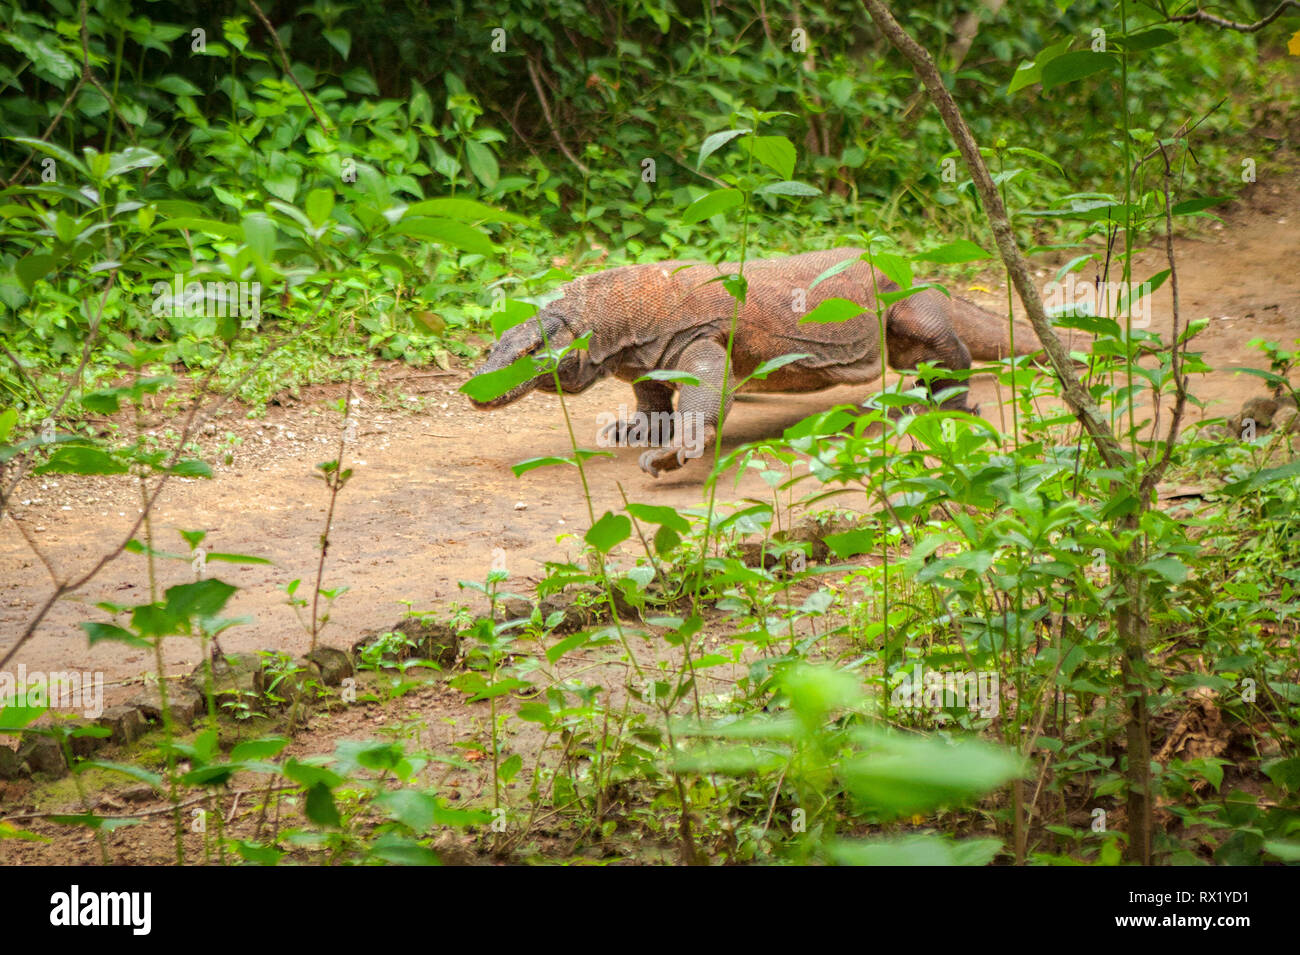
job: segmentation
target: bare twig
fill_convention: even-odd
[[[43,134],[40,138],[47,141],[69,106],[85,82],[83,73],[83,77],[79,79],[63,102]],[[30,164],[35,153],[33,152],[21,163],[14,175],[7,181],[6,187],[11,186],[17,183]]]
[[[205,792],[180,803],[177,807],[171,805],[125,814],[117,813],[107,814],[102,818],[123,819],[145,818],[172,812],[175,808],[183,808],[209,800],[209,793]],[[67,813],[49,812],[35,812],[5,816],[0,821],[8,822],[49,819],[68,815]],[[230,792],[236,799],[242,795],[257,794],[267,791],[262,789],[243,789]],[[301,788],[300,784],[294,783],[272,787],[270,791],[287,791]]]
[[[1222,29],[1246,33],[1255,33],[1276,20],[1289,7],[1300,9],[1300,0],[1283,0],[1272,12],[1260,20],[1253,23],[1242,23],[1226,19],[1199,9],[1189,14],[1168,17],[1167,22],[1193,22],[1202,23]]]
[[[57,418],[70,398],[75,387],[81,380],[84,370],[89,362],[97,336],[107,298],[115,283],[118,269],[114,268],[111,272],[101,297],[98,308],[88,327],[80,361],[64,390],[47,417],[51,419]],[[8,499],[25,475],[30,463],[30,458],[25,458],[16,469],[15,474],[7,487],[0,487],[0,517],[7,510]]]
[[[1170,271],[1170,283],[1172,299],[1172,336],[1171,371],[1175,385],[1175,403],[1161,458],[1148,469],[1141,482],[1141,497],[1145,500],[1169,466],[1188,398],[1187,380],[1182,368],[1182,354],[1188,344],[1179,342],[1180,330],[1180,309],[1179,282],[1173,244],[1173,226],[1170,183],[1171,173],[1171,164],[1162,144],[1161,153],[1164,162],[1165,236],[1166,255]]]
[[[535,90],[545,119],[550,129],[552,137],[563,154],[580,172],[585,177],[590,176],[590,170],[573,153],[560,135],[551,112],[540,78],[537,68],[531,56],[525,56],[525,62],[533,86]]]
[[[267,30],[278,52],[285,73],[299,91],[315,119],[324,131],[330,135],[334,135],[334,129],[320,116],[306,91],[299,82],[293,73],[287,55],[275,29],[261,8],[255,0],[249,0],[250,5]]]
[[[172,476],[168,470],[176,464],[197,427],[222,407],[255,372],[266,359],[288,341],[287,337],[268,349],[203,416],[199,414],[202,407],[202,399],[196,399],[173,451],[165,465],[161,479],[143,503],[142,510],[123,537],[109,550],[102,554],[92,567],[75,578],[67,578],[57,585],[20,634],[16,642],[0,658],[0,670],[8,663],[33,635],[58,600],[82,587],[97,575],[108,564],[123,552],[127,544],[134,538]],[[204,388],[221,367],[219,363],[204,379]]]
[[[83,82],[89,82],[102,94],[114,116],[122,126],[133,143],[137,142],[133,128],[120,113],[116,106],[114,99],[94,75],[90,68],[87,20],[87,5],[86,0],[80,0],[80,34],[83,56]]]
[[[349,378],[344,401],[344,410],[337,454],[333,473],[325,472],[330,494],[329,503],[323,531],[320,536],[320,551],[312,603],[311,652],[316,651],[320,627],[320,620],[318,614],[318,605],[323,579],[323,572],[329,546],[330,532],[338,495],[342,488],[344,471],[343,466],[349,420],[352,413],[352,405],[353,379]]]
[[[1092,440],[1104,462],[1111,467],[1121,467],[1125,460],[1124,452],[1099,408],[1077,378],[1068,353],[1052,327],[1017,243],[1003,203],[971,132],[927,51],[907,34],[880,0],[862,0],[874,22],[911,64],[924,83],[966,162],[992,229],[999,252],[1052,368],[1062,385],[1063,397]]]

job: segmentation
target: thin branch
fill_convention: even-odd
[[[904,31],[881,0],[862,0],[873,21],[911,64],[924,83],[965,160],[991,226],[1000,254],[1052,368],[1062,385],[1063,397],[1092,440],[1103,460],[1109,467],[1122,467],[1125,461],[1125,454],[1099,408],[1077,378],[1069,354],[1053,329],[1015,238],[1007,213],[970,130],[940,76],[930,55]]]
[[[132,143],[137,142],[133,127],[126,121],[117,108],[114,99],[94,75],[90,68],[87,20],[87,5],[86,0],[80,0],[80,33],[83,55],[83,80],[92,84],[102,94],[114,116],[122,126]]]
[[[7,515],[14,523],[30,549],[37,557],[45,567],[54,585],[58,586],[60,582],[58,574],[52,563],[46,555],[39,547],[24,524],[10,507],[7,511]]]
[[[101,297],[96,313],[90,322],[79,363],[62,394],[47,416],[51,420],[58,416],[71,396],[73,390],[82,377],[84,371],[90,359],[93,347],[96,341],[107,298],[115,282],[118,269],[114,268],[111,272]],[[8,507],[8,500],[25,475],[30,463],[30,457],[26,457],[17,468],[17,473],[7,487],[0,487],[0,517]]]
[[[2,343],[0,343],[0,353],[3,353],[12,363],[18,376],[28,387],[34,395],[40,396],[40,390],[35,381],[28,376],[26,370],[22,365],[20,359],[7,347]]]
[[[559,134],[541,83],[538,71],[531,56],[526,56],[525,61],[528,72],[539,101],[544,117],[550,129],[552,137],[563,154],[581,173],[585,177],[590,177],[590,170],[572,152]]]
[[[1173,221],[1170,191],[1171,165],[1169,158],[1162,145],[1161,154],[1164,161],[1164,196],[1166,235],[1166,255],[1169,266],[1173,310],[1171,369],[1175,384],[1175,402],[1161,457],[1143,476],[1140,486],[1141,495],[1145,499],[1166,471],[1170,463],[1188,398],[1187,380],[1182,367],[1182,352],[1188,344],[1179,342],[1180,330],[1180,307],[1179,282],[1173,243]]]
[[[279,54],[284,72],[298,89],[312,114],[323,130],[330,135],[334,135],[334,129],[321,118],[305,89],[301,85],[292,71],[287,55],[275,29],[261,8],[255,0],[249,0],[250,5],[267,30]]]
[[[1194,13],[1169,17],[1167,22],[1197,22],[1223,29],[1245,33],[1255,33],[1279,18],[1288,7],[1300,8],[1300,0],[1282,0],[1278,7],[1262,19],[1253,23],[1240,23],[1197,9]]]
[[[183,808],[208,800],[211,794],[205,791],[203,794],[193,797],[174,806],[170,804],[166,806],[127,814],[107,814],[101,818],[112,819],[132,819],[143,818],[172,812],[176,809]],[[0,821],[5,822],[51,819],[68,815],[67,813],[49,812],[35,812],[5,816]],[[237,798],[243,795],[254,795],[264,793],[267,789],[240,789],[227,794]],[[270,791],[284,791],[300,789],[302,784],[293,783],[272,787]]]
[[[41,141],[47,141],[70,104],[85,83],[84,73],[65,99],[41,137]],[[35,156],[35,152],[31,152],[6,184],[6,188],[17,183]]]
[[[157,501],[172,475],[165,469],[159,482],[143,504],[141,511],[127,532],[113,548],[103,554],[90,569],[74,579],[66,579],[56,587],[24,629],[14,644],[0,659],[0,669],[3,669],[32,636],[58,600],[83,586],[96,576],[109,563],[120,555],[135,536]],[[224,396],[203,415],[199,415],[202,405],[201,399],[196,399],[173,451],[164,468],[169,469],[176,464],[197,427],[223,406],[256,371],[265,360],[288,341],[287,337],[270,348],[234,383]],[[216,375],[219,364],[204,379],[204,386]]]

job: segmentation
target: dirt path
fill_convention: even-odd
[[[340,497],[324,585],[346,586],[323,640],[347,647],[364,631],[396,621],[406,600],[420,610],[471,600],[456,581],[484,578],[499,547],[512,574],[510,588],[524,593],[541,576],[542,562],[577,555],[578,543],[557,536],[582,533],[589,523],[579,481],[569,469],[544,468],[515,479],[509,466],[528,457],[566,453],[569,441],[555,397],[536,394],[494,414],[476,414],[456,391],[466,375],[425,378],[419,387],[433,399],[420,416],[363,403],[349,460],[356,476]],[[216,460],[226,430],[242,437],[229,465],[218,465],[214,481],[178,481],[169,487],[153,520],[160,548],[184,550],[176,529],[207,529],[207,550],[253,553],[273,561],[272,566],[211,565],[212,573],[241,587],[229,610],[251,619],[220,638],[226,651],[274,648],[303,653],[310,640],[286,603],[283,587],[294,578],[312,579],[327,498],[312,467],[335,456],[337,415],[321,400],[271,410],[261,423],[227,415],[203,441],[207,459]],[[1246,343],[1257,336],[1290,343],[1300,335],[1300,187],[1262,183],[1203,238],[1179,246],[1184,317],[1212,319],[1199,344],[1215,372],[1194,382],[1196,396],[1210,403],[1204,416],[1231,414],[1264,384],[1230,370],[1264,363]],[[133,694],[132,683],[153,666],[144,653],[109,644],[89,648],[78,621],[105,618],[94,602],[138,603],[149,599],[143,558],[125,554],[107,567],[78,598],[60,602],[15,660],[31,670],[91,669],[104,672],[109,703]],[[62,574],[89,565],[124,528],[138,504],[131,489],[99,480],[62,477],[29,482],[18,512]],[[621,507],[620,483],[630,499],[685,508],[701,504],[702,465],[654,481],[638,469],[636,449],[591,461],[589,471],[596,513]],[[0,526],[0,650],[8,649],[49,592],[49,577],[9,521]],[[840,388],[811,396],[761,396],[738,404],[728,423],[724,449],[775,435],[808,414],[861,398],[862,388]],[[633,401],[628,386],[610,381],[570,400],[580,442],[593,445],[596,414]],[[719,490],[719,500],[771,499],[767,486],[751,470],[736,487],[729,482]],[[198,646],[189,640],[167,641],[169,671],[198,662]],[[188,562],[160,563],[159,587],[193,580]],[[997,421],[999,405],[991,380],[980,380],[974,389],[985,415]],[[1146,254],[1134,269],[1138,279],[1164,268],[1160,258]],[[1155,326],[1169,328],[1168,295],[1162,290],[1155,307]],[[341,388],[318,388],[311,395],[337,398]]]

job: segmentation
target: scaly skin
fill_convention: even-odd
[[[640,413],[672,411],[674,390],[680,392],[677,411],[700,416],[704,447],[716,438],[728,338],[734,302],[717,278],[737,272],[736,264],[713,265],[677,261],[615,268],[582,277],[563,286],[563,296],[502,336],[477,374],[500,370],[524,355],[544,349],[542,330],[551,348],[561,348],[590,331],[589,349],[568,354],[557,369],[564,394],[581,392],[607,375],[631,382],[653,370],[673,369],[697,378],[699,385],[642,381],[633,385]],[[837,263],[862,257],[862,250],[846,248],[745,263],[748,295],[737,319],[729,381],[744,379],[764,361],[794,352],[809,355],[771,373],[766,379],[746,382],[741,391],[812,392],[843,384],[870,383],[883,373],[874,296],[899,287],[861,260],[810,288],[816,279]],[[888,364],[895,369],[912,369],[924,360],[952,370],[969,369],[972,359],[991,360],[1011,354],[1005,321],[962,299],[950,300],[938,290],[925,290],[888,306],[884,311]],[[643,453],[639,465],[652,476],[682,467],[689,458],[681,434],[674,434],[667,445]],[[849,298],[868,311],[843,323],[800,325],[799,319],[827,298]],[[555,392],[555,381],[549,373],[535,377],[494,400],[473,404],[480,409],[501,408],[535,389]],[[1028,354],[1039,347],[1029,324],[1016,322],[1016,354]],[[930,382],[935,393],[958,382],[944,378]],[[963,397],[948,400],[948,407],[966,408]],[[608,436],[624,438],[621,427]]]

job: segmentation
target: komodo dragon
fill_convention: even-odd
[[[590,331],[589,348],[570,352],[559,362],[558,377],[564,394],[579,393],[610,374],[633,384],[638,411],[648,417],[672,414],[674,391],[681,389],[675,434],[640,457],[640,467],[652,476],[678,468],[716,437],[728,336],[735,301],[717,279],[737,272],[735,263],[716,265],[673,261],[618,267],[581,277],[561,287],[563,295],[502,335],[477,375],[499,370],[545,347],[539,324],[551,349],[559,349]],[[729,381],[742,380],[766,360],[797,352],[807,356],[747,383],[739,390],[765,392],[812,392],[844,384],[872,382],[883,374],[874,291],[892,292],[897,286],[862,260],[808,289],[817,278],[837,263],[863,255],[860,249],[843,248],[746,263],[747,296],[737,319]],[[923,360],[953,370],[970,368],[972,359],[993,360],[1010,354],[1006,322],[966,301],[930,288],[887,306],[884,313],[889,366],[912,370]],[[842,323],[800,323],[801,316],[832,296],[862,304],[869,311]],[[497,398],[472,404],[483,410],[510,404],[534,389],[557,391],[550,372],[523,382]],[[1016,354],[1029,354],[1040,347],[1030,325],[1016,321]],[[656,369],[684,371],[700,384],[634,380]],[[703,433],[695,448],[687,448],[680,422],[694,419]],[[615,444],[624,444],[626,422],[615,425]],[[938,378],[930,386],[934,393],[958,382]],[[948,400],[949,407],[966,408],[963,395]]]

